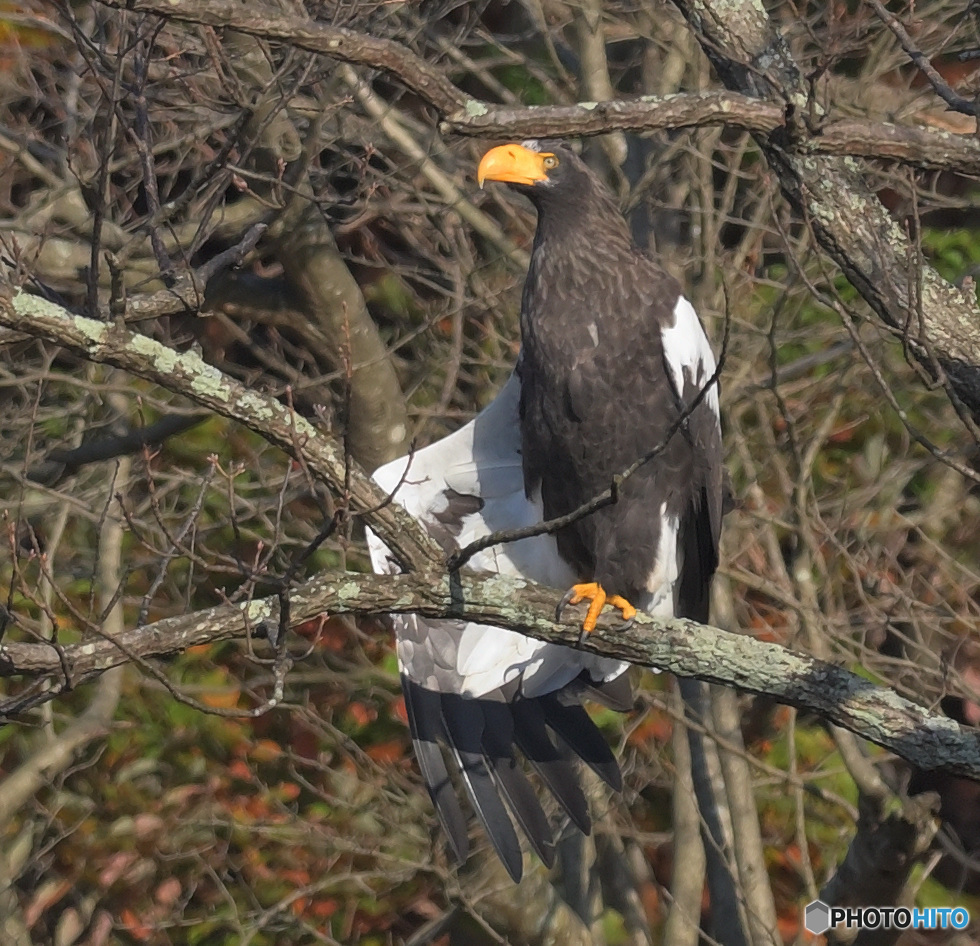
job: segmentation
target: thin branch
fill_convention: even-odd
[[[529,257],[526,252],[515,247],[513,242],[493,219],[473,205],[466,195],[456,184],[451,175],[444,172],[401,122],[397,111],[372,91],[369,83],[362,80],[349,65],[340,70],[341,76],[365,110],[403,153],[419,164],[419,168],[449,207],[456,211],[474,230],[498,248],[517,269],[522,271],[527,268]]]
[[[166,415],[148,426],[132,427],[123,433],[92,439],[72,449],[55,449],[50,451],[38,465],[27,472],[27,478],[51,486],[90,463],[101,462],[137,452],[147,446],[161,444],[169,438],[190,429],[206,420],[211,415],[204,413]]]
[[[156,593],[166,577],[170,562],[182,550],[185,537],[197,524],[204,504],[208,489],[217,467],[217,458],[212,456],[201,482],[196,499],[177,534],[172,538],[156,566],[157,573],[143,597],[137,620],[137,626],[146,625],[151,604]],[[117,497],[120,506],[125,512],[125,506],[122,495]]]
[[[956,94],[932,65],[927,56],[916,46],[911,37],[896,17],[887,10],[880,0],[866,0],[881,21],[891,30],[910,59],[930,83],[936,93],[954,111],[974,117],[980,116],[978,100],[970,100]]]
[[[149,38],[140,39],[136,44],[134,59],[135,83],[128,91],[134,110],[133,126],[127,130],[129,139],[135,146],[143,172],[143,183],[149,214],[148,233],[152,249],[161,273],[169,281],[172,277],[173,262],[168,254],[153,218],[159,214],[161,204],[158,190],[156,166],[152,151],[151,128],[146,92],[150,61],[150,52],[163,25],[162,21],[151,33]]]
[[[218,273],[230,267],[240,266],[255,247],[268,228],[265,224],[259,223],[250,227],[238,243],[216,255],[195,270],[183,273],[176,277],[172,286],[153,292],[126,296],[124,321],[128,324],[186,312],[200,312],[205,303],[205,293],[209,280]],[[30,337],[28,333],[2,332],[0,336],[0,344],[10,344]],[[97,309],[98,317],[107,322],[115,320],[109,305],[100,305]]]
[[[193,350],[181,354],[143,335],[130,332],[121,327],[70,314],[65,308],[19,290],[12,298],[0,294],[0,325],[67,347],[91,361],[113,365],[184,396],[218,414],[245,424],[289,455],[300,458],[317,476],[339,495],[345,494],[346,466],[342,450],[334,439],[316,429],[311,423],[270,396],[245,387],[207,363]],[[443,557],[441,552],[415,520],[396,504],[387,504],[385,495],[360,469],[352,484],[352,512],[378,508],[371,516],[371,525],[405,568],[423,568]]]
[[[437,67],[430,64],[397,42],[359,33],[305,17],[293,16],[251,5],[244,5],[234,0],[102,0],[105,6],[115,9],[157,14],[165,18],[218,27],[229,27],[246,34],[272,40],[280,40],[298,48],[327,55],[345,62],[370,66],[397,75],[406,86],[441,111],[448,113],[465,107],[470,98],[449,81]]]
[[[53,778],[71,765],[77,752],[90,742],[107,734],[108,728],[121,696],[123,670],[118,665],[102,675],[85,710],[60,733],[49,732],[23,763],[12,770],[0,784],[0,826],[6,826],[9,821],[19,815],[25,803]],[[103,643],[124,632],[123,609],[116,592],[122,580],[124,532],[120,519],[108,514],[99,537],[98,570],[98,587],[100,606],[104,606],[102,623]],[[126,489],[131,461],[125,457],[120,463],[118,473],[120,488]],[[113,501],[110,488],[106,501],[108,507]],[[59,677],[64,672],[59,656]]]

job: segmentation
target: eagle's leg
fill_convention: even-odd
[[[556,608],[556,620],[560,620],[562,612],[567,605],[576,604],[587,599],[591,602],[583,624],[579,642],[595,629],[600,612],[606,603],[621,610],[625,622],[616,629],[623,630],[631,627],[636,614],[636,608],[626,599],[618,595],[608,595],[598,582],[575,584],[563,597]]]

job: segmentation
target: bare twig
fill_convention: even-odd
[[[926,78],[936,93],[952,110],[975,117],[980,116],[980,103],[976,99],[970,100],[956,94],[933,66],[926,55],[919,49],[898,19],[878,0],[866,0],[880,20],[891,30],[910,59]]]
[[[267,439],[288,453],[298,450],[318,476],[338,493],[343,493],[347,466],[337,443],[271,397],[248,389],[208,364],[194,351],[179,353],[147,337],[79,316],[72,316],[64,308],[21,292],[11,299],[0,294],[0,324],[72,348],[90,360],[113,365],[176,391],[221,415],[253,425],[261,418],[257,430]],[[420,568],[443,557],[440,550],[414,520],[396,504],[387,504],[385,495],[362,473],[352,483],[354,509],[377,508],[372,525],[404,566]]]
[[[397,75],[411,89],[442,111],[449,112],[466,107],[469,98],[452,84],[439,69],[426,62],[399,43],[334,26],[305,17],[287,15],[271,9],[245,8],[232,0],[178,0],[172,3],[155,0],[103,0],[105,6],[117,9],[127,9],[217,27],[231,27],[240,32],[266,39],[285,41],[294,46],[347,62],[371,66]]]
[[[53,775],[66,769],[74,760],[76,752],[95,739],[105,735],[121,694],[123,666],[115,666],[102,675],[87,708],[68,727],[40,743],[24,762],[0,782],[0,825],[6,825]],[[122,555],[124,531],[118,518],[107,514],[99,539],[99,572],[97,585],[101,604],[107,605],[102,618],[103,641],[109,641],[124,633],[123,610],[116,592],[123,578]],[[128,457],[119,460],[118,479],[123,489],[128,478],[130,463]],[[106,498],[107,509],[114,502],[111,492]]]
[[[56,449],[50,451],[39,465],[27,472],[28,478],[51,485],[75,473],[85,465],[108,460],[138,451],[149,445],[162,443],[171,437],[190,429],[206,420],[211,415],[200,413],[167,415],[145,427],[133,427],[124,433],[94,438],[72,449]]]

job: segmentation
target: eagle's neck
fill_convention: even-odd
[[[600,190],[592,189],[578,195],[548,195],[537,201],[538,223],[534,244],[535,254],[545,245],[551,253],[564,254],[576,259],[582,256],[587,258],[596,250],[606,255],[624,260],[635,252],[631,234],[626,221],[609,195]]]
[[[595,298],[596,287],[619,281],[635,265],[636,253],[628,226],[611,200],[600,194],[590,194],[580,200],[567,199],[541,202],[538,207],[538,221],[524,293],[522,309],[522,329],[526,342],[548,330],[547,322],[560,331],[593,332],[592,322],[614,316],[608,305]],[[609,286],[621,299],[626,289],[621,285]],[[619,313],[616,318],[629,319],[631,313]]]

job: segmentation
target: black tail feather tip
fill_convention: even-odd
[[[551,823],[515,755],[515,744],[574,826],[587,835],[592,828],[588,805],[580,784],[575,757],[581,758],[616,792],[622,789],[622,775],[608,744],[584,709],[578,704],[566,705],[554,694],[533,698],[515,697],[509,702],[500,693],[479,699],[429,690],[402,676],[408,716],[420,770],[447,839],[450,857],[458,864],[465,863],[469,850],[466,819],[442,747],[449,749],[466,796],[506,870],[516,883],[522,877],[523,857],[515,823],[543,863],[550,868],[555,861],[555,834]]]

